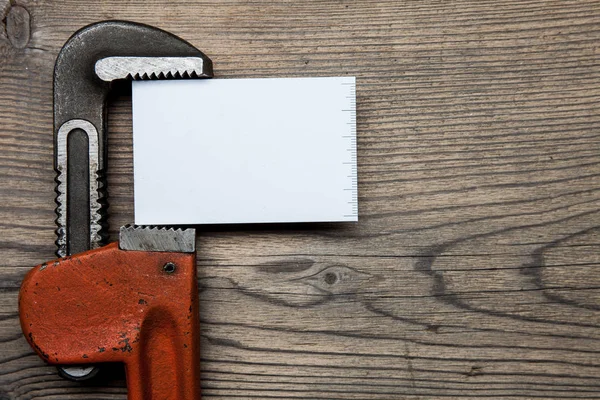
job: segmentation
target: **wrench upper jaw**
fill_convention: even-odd
[[[212,72],[205,69],[205,61],[200,57],[107,57],[97,61],[95,65],[95,71],[97,76],[105,82],[111,82],[117,80],[149,80],[183,78],[208,78],[212,77]]]
[[[158,75],[162,72],[165,76],[172,71],[192,69],[197,76],[210,78],[213,74],[211,60],[200,51],[187,42],[165,31],[145,25],[126,21],[104,21],[85,27],[78,31],[65,43],[56,60],[54,73],[55,129],[71,118],[87,119],[95,125],[97,124],[86,117],[87,113],[96,118],[102,110],[103,104],[110,89],[109,82],[115,79],[125,79],[129,73],[133,77],[145,68],[152,66],[151,70]],[[97,76],[97,65],[98,61],[105,67],[101,70],[106,74],[112,72],[114,76]]]

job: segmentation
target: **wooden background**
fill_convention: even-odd
[[[104,0],[100,1],[0,0],[0,214],[2,261],[0,268],[0,399],[126,399],[123,377],[88,385],[66,382],[34,355],[20,333],[17,311],[18,284],[30,267],[54,257],[54,202],[52,160],[52,68],[60,47],[76,29],[98,20],[118,18],[153,24],[187,39],[213,59],[217,77],[357,76],[360,220],[359,224],[283,227],[204,227],[198,238],[201,297],[203,393],[205,399],[295,399],[600,398],[600,2],[596,1],[279,1],[212,1]],[[111,230],[132,220],[131,108],[128,98],[115,98],[110,109],[110,169]]]

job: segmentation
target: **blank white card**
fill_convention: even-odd
[[[135,223],[141,225],[358,221],[357,190],[355,100],[355,78],[334,78],[214,79],[150,81],[133,81],[133,112]]]

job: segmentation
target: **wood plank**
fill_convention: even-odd
[[[600,3],[591,0],[482,2],[332,1],[140,1],[0,1],[0,221],[4,262],[0,269],[0,399],[126,399],[126,390],[118,366],[105,369],[112,378],[89,386],[65,381],[35,356],[20,333],[17,311],[18,286],[27,269],[53,257],[52,72],[55,56],[69,35],[86,24],[109,18],[130,19],[164,28],[191,42],[214,60],[217,78],[356,75],[359,164],[359,224],[328,225],[203,227],[198,239],[202,334],[203,398],[208,399],[285,399],[600,398],[600,251],[600,51]],[[109,176],[111,232],[133,219],[131,105],[124,95],[111,101]]]

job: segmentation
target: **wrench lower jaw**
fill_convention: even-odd
[[[22,328],[28,341],[42,359],[51,364],[72,365],[118,362],[125,363],[130,400],[156,399],[179,400],[199,399],[200,381],[199,352],[199,314],[195,254],[187,253],[124,251],[119,249],[116,242],[104,247],[53,261],[33,268],[23,282],[19,297],[19,308]]]

